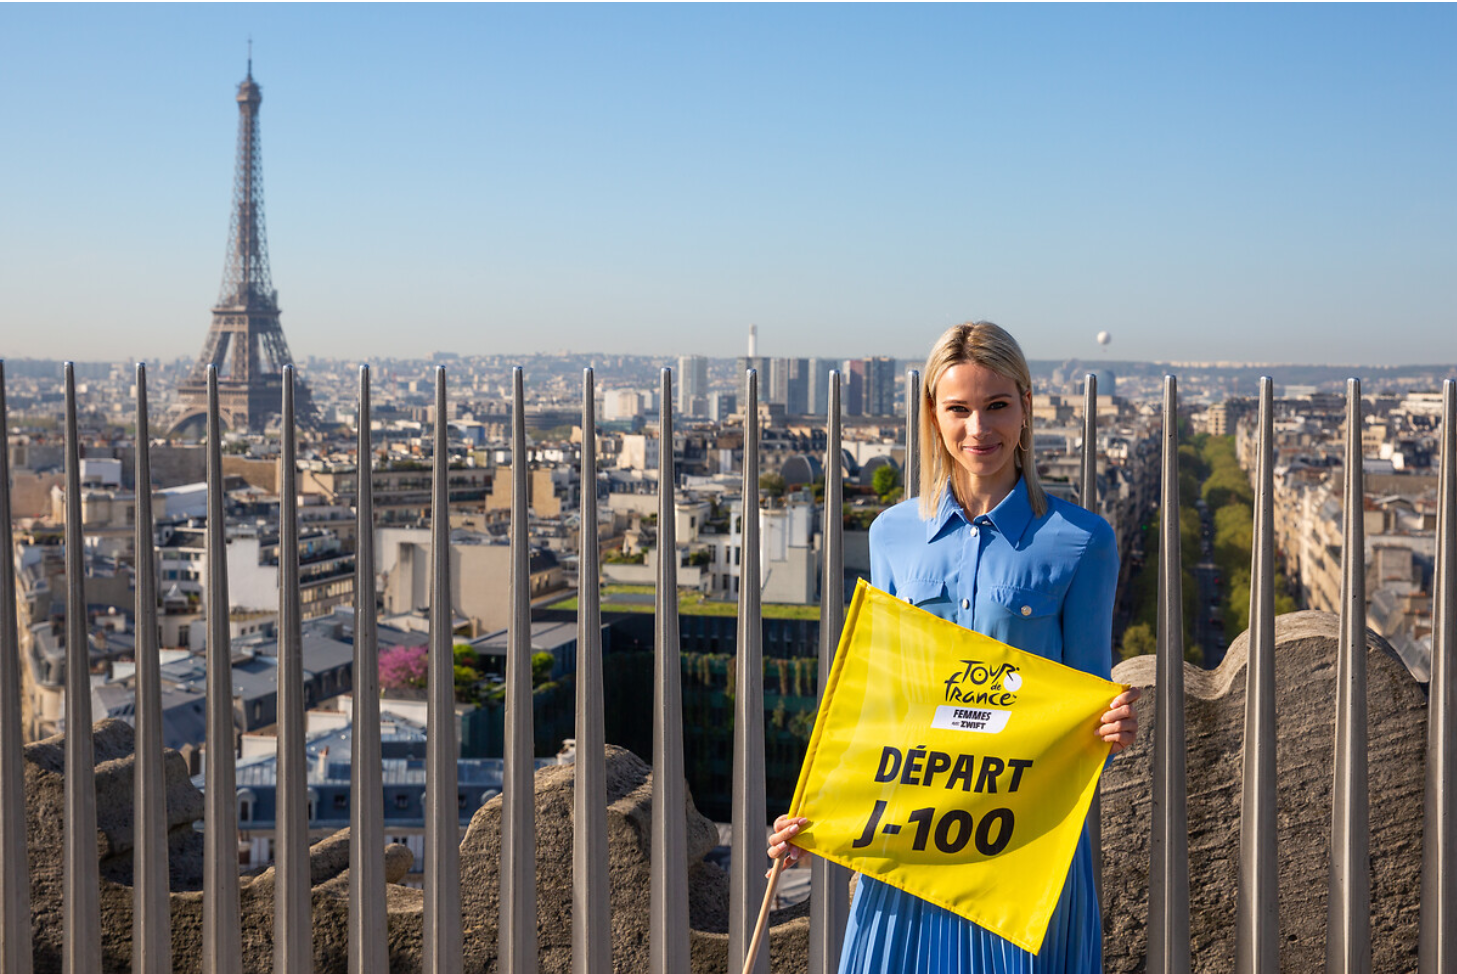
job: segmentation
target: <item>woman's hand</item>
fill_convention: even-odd
[[[1100,726],[1097,732],[1101,739],[1111,744],[1110,756],[1132,745],[1136,737],[1138,726],[1137,718],[1133,705],[1142,695],[1139,687],[1132,687],[1113,700],[1108,711],[1102,715]]]
[[[792,817],[781,815],[776,818],[768,849],[769,857],[775,859],[782,857],[786,859],[785,868],[791,867],[801,860],[810,858],[811,853],[789,844],[790,840],[799,833],[804,826],[808,824],[808,819],[803,817]]]

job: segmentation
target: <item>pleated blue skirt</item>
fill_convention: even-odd
[[[1101,974],[1101,917],[1094,883],[1089,844],[1085,832],[1076,848],[1069,873],[1039,953],[1034,955],[968,920],[866,875],[860,876],[852,903],[839,969],[840,974]]]

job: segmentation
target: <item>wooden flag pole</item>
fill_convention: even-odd
[[[780,874],[784,866],[786,856],[781,856],[774,861],[751,941],[748,947],[742,974],[750,974],[754,966],[760,946]]]

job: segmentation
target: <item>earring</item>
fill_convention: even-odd
[[[1019,435],[1019,446],[1022,451],[1030,456],[1033,444],[1032,433],[1030,424],[1024,424]]]

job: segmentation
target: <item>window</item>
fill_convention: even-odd
[[[251,823],[254,819],[254,815],[256,803],[256,796],[251,790],[246,788],[237,791],[238,811],[238,823]]]
[[[409,805],[409,800],[407,795],[402,793],[397,793],[394,797],[394,803],[396,808],[402,810],[407,809]]]

